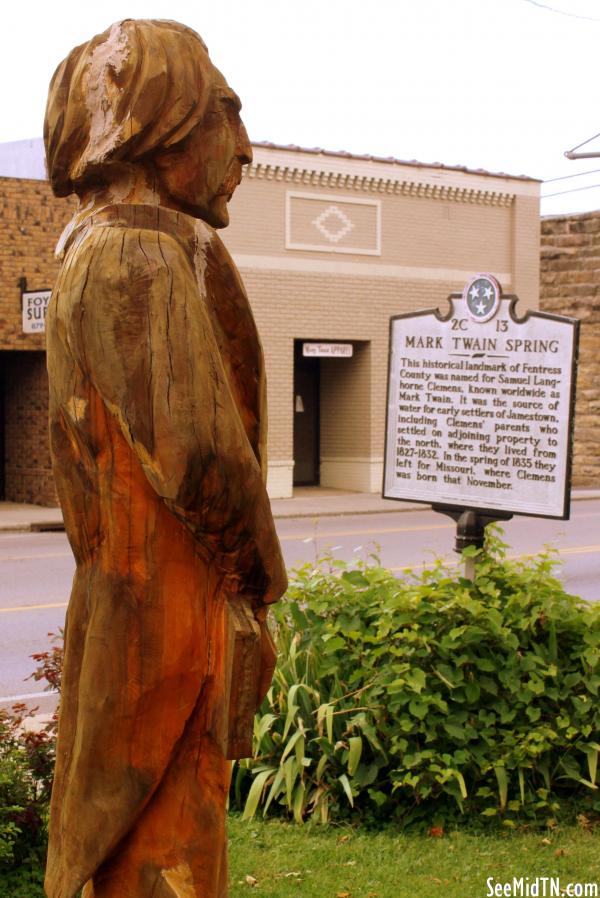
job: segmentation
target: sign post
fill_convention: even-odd
[[[569,517],[573,417],[579,323],[573,319],[537,312],[517,316],[517,296],[503,295],[499,282],[489,274],[479,274],[467,283],[462,293],[451,294],[446,315],[435,309],[391,317],[383,497],[426,503],[457,521],[457,552],[469,545],[482,546],[485,526],[493,520],[508,520],[515,514],[564,519]]]

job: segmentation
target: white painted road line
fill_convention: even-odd
[[[7,696],[0,696],[0,703],[13,702],[18,702],[56,695],[59,694],[54,690],[49,690],[47,691],[39,692]]]
[[[455,524],[450,524],[425,525],[410,527],[388,528],[360,529],[340,531],[319,531],[318,528],[309,533],[305,532],[298,535],[279,535],[280,542],[291,541],[308,541],[312,539],[316,539],[321,540],[346,536],[358,536],[397,533],[419,532],[426,531],[448,529],[455,529]]]
[[[0,613],[8,613],[23,612],[37,610],[61,608],[67,607],[68,602],[60,602],[37,604],[30,604],[4,608],[0,608]]]

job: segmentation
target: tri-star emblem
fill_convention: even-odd
[[[466,301],[468,311],[473,319],[480,322],[488,321],[497,311],[501,293],[499,283],[489,275],[478,275],[467,283],[462,295]]]

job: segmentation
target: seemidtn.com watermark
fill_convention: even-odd
[[[592,898],[596,898],[600,895],[598,882],[565,882],[558,877],[540,876],[538,877],[514,877],[510,880],[498,881],[491,877],[486,880],[487,889],[486,898],[556,898]]]

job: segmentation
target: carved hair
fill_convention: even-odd
[[[183,140],[203,117],[209,99],[213,68],[205,44],[196,32],[176,22],[164,20],[129,20],[116,23],[104,32],[73,50],[57,68],[50,85],[44,127],[44,138],[49,179],[55,196],[64,196],[78,192],[92,179],[104,180],[106,166],[141,159],[159,149],[173,146]]]

